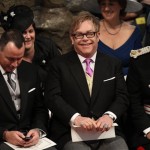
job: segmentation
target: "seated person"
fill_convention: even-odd
[[[70,28],[70,36],[73,46],[74,50],[70,52],[59,57],[52,59],[46,85],[45,90],[45,99],[47,107],[52,111],[53,115],[51,122],[50,131],[50,138],[56,142],[58,150],[94,150],[92,149],[101,150],[109,149],[114,150],[128,150],[127,145],[122,135],[121,128],[119,122],[122,116],[126,110],[128,106],[127,90],[121,67],[121,62],[117,59],[113,58],[98,51],[97,51],[99,39],[100,32],[99,31],[100,26],[98,18],[91,14],[87,12],[80,12],[74,19]],[[102,140],[87,141],[79,142],[72,142],[71,137],[71,128],[73,125],[80,126],[82,130],[88,131],[89,130],[95,130],[103,132],[109,130],[112,126],[115,120],[119,125],[116,129],[116,137],[108,139]]]
[[[137,150],[137,147],[141,146],[146,150],[150,150],[150,48],[149,46],[135,51],[132,51],[131,56],[132,56],[131,60],[128,74],[127,79],[127,85],[129,94],[130,104],[129,114],[131,118],[129,124],[132,126],[131,133],[128,129],[128,132],[129,144],[133,150]]]
[[[29,147],[34,145],[38,143],[39,139],[46,135],[47,129],[48,116],[48,112],[44,105],[42,92],[40,86],[40,82],[37,69],[34,65],[23,60],[25,49],[24,38],[22,35],[22,33],[16,30],[11,30],[3,33],[0,40],[0,99],[0,122],[1,120],[0,127],[0,150],[13,150],[9,146],[4,143],[5,142],[15,145],[23,147]],[[25,137],[29,137],[28,141],[26,141]],[[54,147],[48,149],[48,150],[55,149]]]
[[[128,71],[129,62],[130,58],[130,51],[133,49],[137,49],[142,47],[142,35],[138,27],[137,27],[126,22],[122,19],[125,15],[126,14],[125,10],[127,6],[127,0],[97,0],[99,4],[101,13],[103,18],[100,22],[100,27],[101,25],[100,32],[100,40],[98,48],[98,50],[104,53],[119,59],[121,60],[123,68],[123,72],[125,76],[127,75]]]

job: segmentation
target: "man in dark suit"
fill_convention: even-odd
[[[131,117],[130,124],[132,123],[133,126],[129,135],[130,141],[129,145],[134,149],[138,149],[136,147],[143,146],[145,150],[150,150],[150,48],[149,46],[143,48],[138,51],[137,50],[131,55],[135,58],[131,58],[131,59],[128,76],[127,77],[127,85],[129,93],[130,103],[131,103],[129,112]],[[146,53],[148,54],[143,54]]]
[[[123,138],[119,136],[119,132],[116,131],[117,137],[104,140],[99,140],[83,142],[71,142],[71,126],[75,125],[79,126],[88,132],[88,130],[97,129],[95,130],[105,131],[109,130],[112,125],[114,121],[118,122],[120,118],[127,108],[128,106],[127,92],[125,82],[121,70],[121,65],[120,61],[105,55],[99,52],[97,52],[97,48],[99,39],[99,19],[87,12],[81,12],[74,20],[71,26],[70,33],[71,40],[75,50],[68,53],[55,59],[51,62],[49,74],[47,80],[47,84],[45,92],[45,98],[47,106],[51,110],[53,114],[51,122],[50,131],[50,137],[58,144],[58,149],[68,150],[72,149],[73,150],[81,149],[79,150],[89,150],[93,149],[102,150],[106,149],[117,150],[128,150],[127,146]],[[90,60],[90,67],[86,60]]]
[[[8,150],[12,149],[4,143],[5,141],[14,145],[18,145],[24,147],[29,147],[34,145],[38,143],[39,139],[46,135],[46,130],[48,118],[48,112],[44,105],[43,100],[42,92],[40,89],[40,84],[38,76],[38,72],[35,66],[29,63],[22,60],[25,51],[24,40],[22,33],[16,30],[9,30],[11,31],[4,32],[1,37],[0,42],[0,149],[4,150]]]

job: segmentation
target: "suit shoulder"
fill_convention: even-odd
[[[46,57],[50,57],[51,60],[53,57],[61,54],[60,51],[61,53],[61,49],[57,46],[55,42],[51,40],[51,38],[43,36],[36,36],[35,43],[35,48],[38,52],[40,55],[44,55]]]
[[[65,54],[59,55],[55,57],[50,61],[52,62],[56,62],[54,63],[58,62],[61,62],[67,60],[68,56],[69,58],[73,53],[73,51],[71,51]]]
[[[143,48],[136,50],[132,50],[130,54],[131,58],[131,63],[138,66],[145,67],[148,65],[150,65],[150,46],[146,46],[148,47],[143,47]]]
[[[38,44],[46,44],[46,46],[49,45],[54,44],[55,46],[55,42],[53,41],[52,40],[50,37],[45,36],[41,35],[37,35],[36,38],[35,43]]]
[[[24,70],[26,71],[26,70],[37,71],[37,66],[34,64],[33,63],[29,63],[29,62],[23,60],[20,65],[19,68],[21,68],[24,69]],[[25,70],[25,69],[27,69]]]
[[[142,55],[139,57],[135,59],[133,58],[131,58],[130,64],[131,64],[137,67],[138,68],[144,68],[142,69],[149,67],[150,65],[150,53],[145,54],[147,55]]]
[[[111,56],[107,54],[101,53],[103,52],[98,52],[99,57],[100,57],[110,62],[119,63],[121,63],[121,59],[120,61],[118,58]]]

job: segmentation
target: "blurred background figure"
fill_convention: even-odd
[[[132,2],[132,3],[126,0],[98,0],[99,5],[101,13],[101,14],[103,18],[100,22],[100,35],[99,50],[102,52],[111,56],[119,58],[122,62],[124,75],[127,75],[128,69],[129,64],[130,52],[133,49],[138,49],[142,47],[142,36],[139,28],[128,23],[124,21],[123,22],[123,18],[126,14],[125,10],[126,11],[132,10],[133,8],[135,9],[139,9],[139,5],[136,4],[139,2]]]
[[[150,46],[146,46],[148,47],[141,48],[138,53],[133,54],[135,55],[130,55],[132,56],[131,60],[128,74],[127,79],[127,84],[129,96],[130,104],[129,111],[128,124],[130,128],[128,126],[128,143],[130,147],[130,150],[150,150],[150,66]]]
[[[143,12],[145,15],[146,21],[145,32],[143,40],[143,46],[149,46],[150,44],[150,0],[142,0],[141,3],[142,3],[144,8],[143,7]]]

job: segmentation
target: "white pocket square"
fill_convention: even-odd
[[[112,80],[116,78],[117,77],[113,77],[105,80],[102,81],[104,82]]]
[[[29,90],[28,93],[29,93],[35,90],[37,88],[33,88]]]

